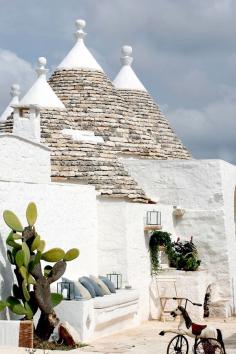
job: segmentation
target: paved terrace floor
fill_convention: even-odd
[[[129,330],[124,332],[97,340],[92,343],[88,346],[80,349],[73,350],[67,353],[76,354],[93,354],[97,353],[104,354],[122,353],[127,354],[166,354],[167,344],[174,335],[170,334],[166,334],[163,338],[157,334],[165,328],[177,328],[177,322],[168,322],[150,321],[144,323],[136,329]],[[226,346],[226,350],[227,354],[236,354],[236,317],[225,320],[220,319],[218,320],[214,320],[206,321],[210,324],[222,330]],[[26,353],[25,348],[14,348],[0,347],[0,354],[21,354]],[[66,353],[65,351],[49,351],[37,350],[35,354],[59,354]],[[190,346],[189,354],[192,354],[192,342],[190,338],[191,343]]]
[[[163,337],[159,336],[158,333],[165,328],[176,328],[178,324],[177,322],[168,322],[150,321],[142,324],[140,327],[98,340],[91,344],[90,346],[82,348],[80,352],[95,353],[103,353],[110,354],[114,353],[137,354],[166,354],[167,346],[169,341],[175,335],[171,334],[167,334]],[[206,322],[222,330],[226,346],[226,350],[227,354],[236,354],[236,317],[225,320],[220,319],[218,320],[214,319]],[[190,347],[189,354],[192,354],[192,346],[193,342],[190,338]]]

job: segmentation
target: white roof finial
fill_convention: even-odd
[[[11,106],[17,105],[19,102],[20,90],[20,86],[17,84],[13,84],[11,87],[10,94],[12,97],[11,101],[10,102],[0,117],[0,122],[2,122],[6,121],[9,116],[10,116],[13,111],[13,107]]]
[[[115,78],[113,82],[114,86],[118,89],[125,90],[132,90],[147,91],[133,70],[131,66],[132,62],[133,62],[132,51],[132,47],[127,45],[124,45],[121,50],[121,62],[122,66],[119,72]]]
[[[57,68],[59,70],[72,70],[81,69],[104,72],[101,67],[87,48],[84,42],[84,38],[86,35],[84,29],[86,25],[86,21],[81,19],[77,19],[75,23],[77,29],[75,33],[76,41],[75,45],[73,47],[70,51],[62,61]]]
[[[84,32],[84,28],[86,27],[86,21],[81,19],[77,19],[75,23],[77,30],[75,33],[76,38],[79,39],[83,39],[86,35],[88,33]]]
[[[44,57],[39,57],[38,59],[36,71],[39,78],[41,75],[45,75],[46,77],[46,73],[49,71],[45,67],[47,63],[47,59]]]
[[[132,52],[132,47],[127,45],[124,45],[121,50],[121,59],[120,57],[122,65],[131,65],[133,61]]]
[[[47,61],[45,57],[39,57],[37,63],[36,70],[38,77],[33,85],[19,102],[19,107],[29,107],[32,105],[36,105],[40,107],[40,108],[65,109],[65,107],[48,83],[46,78],[46,74],[48,70],[45,67]]]
[[[13,84],[11,87],[10,93],[12,97],[13,98],[17,98],[18,101],[20,94],[20,85],[16,84]]]

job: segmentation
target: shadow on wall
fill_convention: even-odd
[[[7,256],[6,247],[2,237],[0,233],[0,273],[2,280],[1,278],[0,287],[0,299],[5,299],[9,296],[11,295],[13,282],[14,282],[14,278],[10,262],[9,261]],[[3,310],[5,311],[0,312],[0,318],[5,320],[8,316],[7,315],[7,310]]]

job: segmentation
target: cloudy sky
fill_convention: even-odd
[[[8,102],[10,85],[14,82],[21,84],[22,94],[29,88],[34,79],[34,67],[38,56],[47,56],[49,69],[52,71],[67,53],[74,43],[74,22],[78,17],[87,20],[87,34],[86,43],[108,76],[113,80],[120,67],[119,58],[122,44],[132,45],[134,54],[134,69],[146,87],[165,112],[175,130],[196,158],[220,158],[236,164],[236,140],[234,136],[236,127],[236,0],[57,0],[0,0],[0,112],[4,109]]]

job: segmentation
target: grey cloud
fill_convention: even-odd
[[[22,94],[29,88],[33,81],[35,75],[32,67],[29,63],[24,60],[20,58],[15,54],[9,51],[0,49],[0,106],[2,111],[11,99],[9,92],[10,92],[10,88],[13,83],[17,83],[20,84]]]

